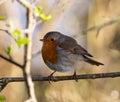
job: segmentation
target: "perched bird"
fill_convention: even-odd
[[[63,72],[74,70],[74,75],[73,75],[75,78],[76,74],[76,69],[75,64],[79,61],[83,61],[93,65],[99,66],[100,65],[104,65],[104,64],[94,60],[89,57],[93,57],[90,53],[77,43],[77,41],[71,37],[65,35],[60,33],[60,32],[55,31],[51,31],[46,34],[45,35],[43,39],[40,39],[40,41],[43,41],[42,52],[42,56],[45,63],[50,69],[54,70],[54,72],[49,76],[52,76],[56,71]]]

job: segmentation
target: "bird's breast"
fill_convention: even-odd
[[[49,44],[51,43],[47,44],[44,44],[42,48],[42,56],[46,64],[46,62],[49,62],[53,64],[56,64],[58,62],[59,58],[59,57],[55,44]]]

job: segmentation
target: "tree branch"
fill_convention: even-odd
[[[87,29],[88,30],[84,30],[83,29],[82,34],[88,33],[87,32],[96,30],[97,32],[96,36],[98,36],[100,31],[101,31],[101,29],[108,26],[113,24],[118,23],[120,22],[120,16],[117,16],[115,17],[110,20],[99,25],[93,26]]]
[[[17,0],[19,3],[26,6],[27,14],[26,12],[27,22],[26,30],[27,28],[27,33],[25,34],[26,36],[30,41],[27,45],[25,45],[24,53],[24,57],[23,72],[26,84],[28,89],[28,93],[29,99],[24,102],[37,102],[35,94],[34,85],[32,81],[31,72],[30,74],[31,70],[30,72],[31,64],[32,49],[32,34],[34,30],[35,26],[33,14],[34,14],[33,11],[33,5],[29,3],[24,0]]]
[[[6,33],[15,41],[16,41],[16,40],[8,30],[0,28],[0,31],[2,31]]]
[[[62,81],[70,80],[74,80],[78,79],[76,80],[90,79],[106,78],[111,78],[120,77],[120,72],[111,72],[109,73],[102,73],[92,74],[88,74],[76,75],[76,78],[75,78],[72,76],[54,76],[50,78],[48,77],[37,76],[33,76],[32,79],[34,81],[51,81],[55,82]],[[26,79],[22,77],[7,77],[9,78],[5,77],[4,78],[0,78],[0,81],[1,91],[8,83],[13,82],[22,82],[26,81]]]
[[[0,57],[9,62],[21,68],[23,68],[23,65],[19,64],[16,62],[0,54]]]
[[[31,43],[32,39],[32,34],[35,27],[35,24],[33,24],[34,19],[33,18],[33,5],[28,2],[24,0],[17,0],[19,3],[25,7],[26,7],[27,11],[27,15],[26,16],[28,21],[27,24],[26,29],[27,27],[27,33],[25,34],[28,39],[30,40],[29,44],[25,45],[24,48],[25,48],[24,51],[24,63],[25,64],[21,65],[12,60],[7,58],[0,54],[0,57],[6,60],[7,61],[12,63],[20,67],[21,69],[22,67],[23,73],[23,74],[26,80],[26,84],[28,89],[28,93],[29,99],[25,101],[28,102],[37,102],[36,99],[34,89],[34,85],[32,81],[32,79],[30,73],[31,62],[32,46],[32,41]],[[12,36],[12,35],[9,31],[4,29],[0,29],[0,31],[4,31],[5,32],[15,40]],[[2,86],[4,87],[6,86],[8,82],[6,81],[4,82],[7,83]]]

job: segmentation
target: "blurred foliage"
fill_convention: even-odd
[[[6,102],[6,97],[4,95],[0,95],[0,102]]]
[[[19,36],[16,40],[16,42],[18,46],[19,47],[20,47],[24,44],[27,44],[31,41],[27,38],[26,38]]]
[[[14,38],[15,38],[17,44],[19,48],[24,44],[27,44],[31,41],[27,38],[23,37],[22,32],[20,30],[16,29],[14,29],[12,33]]]
[[[13,45],[9,46],[6,48],[6,52],[9,56],[11,54],[13,50],[13,46],[11,46]]]
[[[12,26],[10,24],[6,24],[6,27],[10,28]]]
[[[48,21],[53,17],[50,15],[51,14],[47,15],[43,12],[43,8],[41,7],[35,7],[35,11],[36,15],[44,21]]]
[[[0,22],[2,20],[6,20],[6,16],[0,16]]]
[[[38,16],[40,13],[42,13],[43,9],[42,7],[35,7],[35,11]]]
[[[15,37],[16,37],[16,36],[21,34],[21,31],[17,29],[14,29],[12,33]]]

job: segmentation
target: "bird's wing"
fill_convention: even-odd
[[[73,39],[73,38],[66,36],[68,37],[64,36],[64,41],[60,43],[59,47],[60,47],[65,50],[69,50],[74,46],[77,44],[76,40]]]
[[[72,38],[67,36],[64,40],[65,41],[58,46],[60,47],[66,51],[71,52],[71,53],[80,55],[85,56],[94,57],[92,55],[88,53],[89,52],[82,47],[83,46],[78,45],[76,40]]]
[[[79,45],[77,45],[72,48],[72,53],[77,54],[79,54],[85,56],[94,57],[89,53],[88,52],[88,51],[81,46]]]

